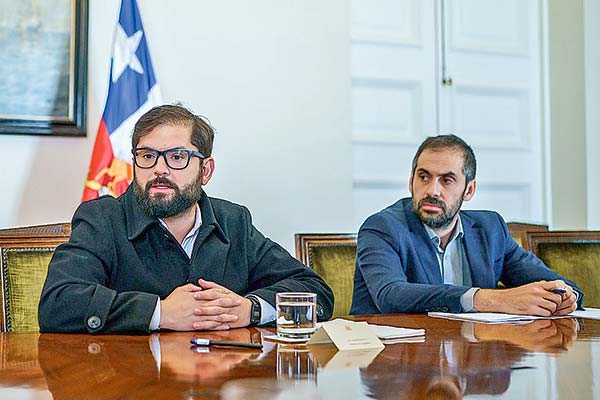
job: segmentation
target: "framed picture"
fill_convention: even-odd
[[[52,135],[63,136],[85,136],[86,130],[88,0],[0,0],[0,95],[0,134]]]

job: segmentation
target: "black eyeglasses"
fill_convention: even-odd
[[[192,156],[195,156],[201,159],[207,158],[202,153],[193,150],[178,148],[168,149],[163,151],[159,151],[151,148],[147,148],[136,148],[131,150],[134,157],[134,161],[136,166],[143,169],[148,169],[153,167],[156,165],[158,160],[161,155],[163,156],[168,167],[172,169],[179,170],[187,168],[188,165]]]

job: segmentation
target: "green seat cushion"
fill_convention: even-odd
[[[6,288],[4,294],[10,331],[18,332],[39,331],[38,318],[38,306],[43,285],[47,274],[48,266],[53,254],[53,249],[3,249],[2,266]]]
[[[540,243],[538,246],[538,257],[542,259],[548,267],[552,269],[562,276],[575,282],[584,293],[584,306],[593,307],[600,307],[600,243]]]
[[[317,274],[321,276],[332,289],[335,297],[335,301],[333,313],[333,317],[349,314],[352,300],[353,288],[353,278],[355,266],[356,250],[356,245],[330,245],[326,246],[312,246],[309,250],[309,265]]]

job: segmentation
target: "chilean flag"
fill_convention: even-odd
[[[142,115],[153,107],[162,103],[160,92],[154,73],[139,11],[135,0],[122,0],[114,40],[110,71],[110,79],[107,100],[98,130],[82,201],[93,199],[106,194],[117,197],[126,190],[133,178],[131,147],[131,137],[135,123]]]

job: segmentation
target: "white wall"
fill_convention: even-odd
[[[598,154],[600,147],[600,27],[600,1],[594,0],[584,0],[584,26],[585,58],[585,86],[586,108],[586,139],[587,161],[587,202],[588,206],[587,225],[588,229],[600,230],[600,207],[598,207],[600,196],[600,182],[598,178],[598,171],[600,171],[600,158]]]
[[[585,229],[587,224],[586,121],[586,101],[585,97],[583,25],[584,17],[583,0],[549,0],[548,5],[549,95],[550,149],[552,212],[551,229]]]
[[[342,0],[327,1],[311,0],[295,1],[263,0],[250,2],[179,0],[166,3],[160,0],[138,0],[156,74],[166,102],[181,100],[195,111],[208,117],[218,132],[215,142],[216,173],[206,189],[209,194],[246,205],[252,210],[255,226],[292,251],[294,231],[350,231],[352,227],[350,52],[349,31],[349,2]],[[119,7],[119,0],[90,0],[89,45],[88,138],[40,138],[28,136],[0,136],[0,159],[4,188],[0,201],[0,228],[69,220],[80,199],[96,131],[105,100],[112,38]]]

